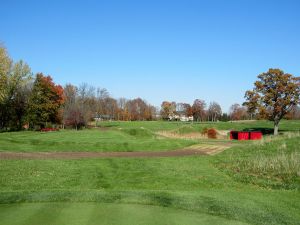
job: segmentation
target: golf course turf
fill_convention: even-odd
[[[0,159],[0,224],[14,225],[57,224],[85,224],[89,225],[98,224],[150,224],[178,225],[209,224],[300,224],[300,196],[299,157],[300,135],[296,132],[299,127],[299,121],[284,121],[282,128],[285,132],[289,130],[294,131],[275,138],[267,135],[262,141],[232,142],[232,147],[216,155],[200,155],[180,157],[132,158],[28,159]],[[186,124],[162,122],[107,123],[101,124],[109,130],[103,131],[97,129],[78,131],[62,131],[50,133],[26,132],[0,134],[0,151],[13,153],[70,152],[70,146],[79,146],[73,150],[80,153],[82,148],[78,143],[82,140],[87,148],[82,152],[115,152],[118,145],[122,146],[126,142],[136,151],[154,152],[188,148],[194,145],[220,143],[220,140],[188,140],[159,137],[156,133],[160,129],[179,133],[200,132],[203,127],[213,127],[226,130],[233,128],[262,127],[270,128],[273,124],[263,121],[249,123],[228,123]],[[94,144],[103,142],[109,146],[111,142],[113,147],[107,147],[105,151]],[[268,166],[265,162],[273,162],[274,166]],[[139,148],[140,142],[144,144],[144,148]],[[228,139],[221,141],[228,144]],[[25,149],[21,148],[24,142]],[[151,148],[156,144],[156,149]],[[131,152],[128,148],[124,151]]]
[[[101,204],[93,203],[27,203],[21,204],[0,205],[0,216],[3,224],[10,225],[50,225],[54,224],[73,225],[80,225],[84,224],[95,225],[101,224],[114,225],[122,224],[127,225],[139,224],[140,225],[181,225],[185,224],[192,225],[204,224],[211,225],[215,224],[234,225],[247,225],[247,223],[225,219],[215,216],[176,209],[145,205],[121,204],[111,204],[105,203]]]

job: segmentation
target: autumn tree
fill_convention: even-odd
[[[84,124],[84,126],[87,126],[90,121],[95,117],[96,109],[96,101],[95,94],[96,88],[86,83],[83,83],[79,85],[78,90],[77,103],[79,107],[80,112],[83,118]]]
[[[126,107],[127,101],[129,101],[125,98],[120,98],[117,100],[118,112],[117,116],[118,120],[122,120],[127,121],[128,119],[128,111]]]
[[[106,99],[110,97],[109,93],[106,88],[102,88],[98,87],[96,93],[96,115],[99,119],[107,114],[106,103]]]
[[[286,119],[293,120],[299,120],[300,118],[300,107],[298,106],[293,106],[291,110],[285,117]]]
[[[251,102],[255,103],[259,107],[264,110],[266,114],[268,119],[274,122],[274,135],[278,135],[279,124],[282,118],[295,106],[299,104],[300,94],[300,78],[287,73],[279,69],[270,69],[266,72],[258,75],[258,80],[254,84],[254,89],[250,93],[253,92],[256,98],[254,99],[249,95],[249,90],[246,94],[246,104],[252,104]]]
[[[206,116],[206,104],[204,100],[196,99],[193,104],[192,108],[193,112],[194,120],[199,121],[204,121]]]
[[[220,105],[216,102],[211,102],[208,109],[208,116],[209,120],[213,121],[211,122],[215,122],[221,117],[222,113],[222,110]]]
[[[259,106],[259,101],[260,95],[256,92],[252,90],[248,90],[250,91],[246,91],[245,96],[246,100],[247,101],[242,104],[247,108],[248,115],[249,113],[251,121],[254,118],[255,114],[259,113],[260,117],[262,114],[264,112],[260,110],[262,110]]]
[[[176,103],[174,102],[164,101],[161,105],[161,117],[164,119],[169,119],[170,116],[173,117],[176,111]]]
[[[28,118],[32,127],[37,126],[44,127],[48,122],[55,123],[60,123],[62,119],[60,112],[61,107],[64,102],[63,89],[60,85],[56,85],[52,80],[51,76],[45,76],[41,73],[38,73],[33,84],[32,92],[29,98],[28,113]]]
[[[157,120],[158,119],[157,115],[158,117],[159,108],[149,104],[148,106],[149,110],[151,113],[151,118],[150,116],[149,120]]]
[[[230,119],[234,121],[239,120],[246,119],[247,115],[247,109],[239,104],[237,103],[233,104],[230,108],[230,114],[229,112]]]
[[[117,100],[111,97],[109,97],[104,99],[105,110],[105,114],[107,115],[109,119],[116,119],[118,114],[118,107]]]
[[[14,82],[12,82],[11,87],[11,111],[10,109],[11,114],[11,118],[12,118],[10,126],[17,129],[17,130],[21,130],[23,125],[24,125],[26,119],[26,115],[28,104],[29,97],[31,92],[31,84],[32,86],[31,79],[32,79],[31,74],[31,70],[27,64],[22,61],[19,61],[13,65],[12,71],[13,77]]]
[[[187,103],[184,103],[183,106],[185,114],[185,116],[189,117],[193,116],[193,110],[191,105]]]
[[[0,129],[5,129],[10,128],[17,129],[21,129],[24,121],[27,103],[28,91],[28,86],[30,82],[31,78],[31,71],[28,65],[21,60],[15,63],[11,60],[5,48],[0,45]]]
[[[152,116],[153,118],[151,105],[149,105],[146,101],[141,99],[142,98],[135,98],[137,99],[129,100],[128,100],[126,104],[126,108],[128,115],[129,119],[134,121],[139,120],[151,120]]]
[[[177,103],[176,106],[176,114],[181,115],[183,115],[187,117],[193,116],[193,113],[191,105],[187,103]]]
[[[5,100],[7,97],[9,90],[8,92],[7,86],[11,69],[12,63],[13,63],[9,56],[7,51],[6,48],[0,45],[0,102],[1,106],[4,104]]]
[[[75,86],[71,84],[67,84],[64,88],[64,97],[65,101],[64,104],[63,123],[66,126],[70,126],[76,129],[77,130],[82,126],[84,126],[84,118],[80,106],[78,102],[78,88]]]

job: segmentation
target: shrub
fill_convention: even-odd
[[[217,137],[217,131],[213,128],[211,128],[207,130],[207,134],[208,138],[212,139],[216,139]]]

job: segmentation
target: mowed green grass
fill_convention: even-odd
[[[162,207],[144,205],[122,204],[118,204],[76,203],[37,203],[33,204],[6,204],[0,205],[0,216],[2,224],[9,225],[51,225],[55,224],[66,225],[81,225],[85,224],[94,225],[167,225],[195,225],[202,224],[213,225],[217,224],[232,225],[248,225],[245,223],[224,219],[219,217],[187,211]]]
[[[198,143],[197,141],[189,140],[176,140],[159,137],[153,132],[139,128],[127,129],[110,129],[106,130],[96,129],[89,129],[77,131],[73,130],[62,130],[58,132],[51,132],[43,133],[45,132],[24,131],[20,132],[0,133],[0,151],[8,151],[29,152],[38,151],[43,152],[82,151],[102,152],[121,151],[125,152],[130,151],[150,151],[171,150],[178,149]]]
[[[220,130],[237,130],[261,128],[268,129],[273,129],[274,124],[270,121],[261,120],[259,121],[249,121],[227,122],[183,122],[177,121],[179,122],[157,121],[139,121],[121,122],[123,121],[102,122],[98,123],[98,126],[110,128],[121,128],[125,129],[132,128],[140,128],[142,127],[148,130],[155,131],[159,131],[163,130],[170,131],[186,132],[195,131],[201,132],[205,128],[214,128]],[[280,123],[280,131],[284,132],[285,131],[300,131],[300,120],[282,120]]]
[[[0,224],[20,224],[24,225],[45,224],[57,225],[66,224],[125,224],[189,224],[254,224],[259,225],[268,224],[286,224],[295,225],[300,224],[300,173],[299,168],[300,154],[300,137],[297,132],[286,134],[276,138],[268,137],[261,141],[244,143],[231,148],[215,156],[197,156],[173,158],[124,158],[102,159],[62,160],[0,160]],[[127,127],[122,123],[104,132],[119,132],[127,138],[132,136],[137,140],[151,137],[157,128],[150,124],[148,129],[145,121]],[[185,131],[195,128],[177,127],[176,123],[164,123],[173,131]],[[297,130],[298,122],[290,121],[284,121],[286,129]],[[101,131],[97,130],[86,130],[81,131],[88,136]],[[64,134],[64,132],[39,134],[40,135]],[[24,135],[28,132],[19,133],[5,133],[5,135],[11,134]],[[255,126],[260,126],[262,122],[258,122]],[[111,143],[118,140],[111,138]],[[270,161],[275,166],[268,166]],[[196,126],[197,124],[185,126]],[[143,130],[140,134],[139,129]],[[173,139],[169,141],[178,141]]]
[[[275,139],[271,142],[265,141],[254,145],[250,144],[232,148],[216,156],[198,156],[177,158],[137,159],[126,159],[122,158],[108,159],[58,160],[0,160],[0,202],[5,205],[7,204],[19,211],[21,217],[23,213],[23,206],[14,203],[37,203],[37,208],[29,209],[31,216],[26,224],[35,223],[36,215],[40,214],[43,210],[38,210],[40,203],[62,202],[62,208],[65,203],[96,203],[100,208],[107,203],[115,204],[117,208],[119,204],[134,204],[136,208],[147,206],[157,206],[175,210],[184,210],[222,219],[229,224],[235,224],[239,222],[249,224],[300,224],[300,207],[299,176],[292,171],[287,174],[287,179],[277,180],[283,175],[270,172],[266,174],[262,171],[253,172],[250,168],[241,167],[241,160],[249,162],[255,160],[258,153],[266,159],[274,157],[283,151],[287,154],[299,152],[300,139],[298,135],[284,138]],[[113,207],[106,211],[111,215],[120,213]],[[137,217],[128,213],[128,221],[134,221]],[[55,205],[46,204],[50,212],[56,209]],[[148,209],[155,214],[147,220],[149,224],[153,223],[153,218],[157,214]],[[283,149],[279,148],[284,141],[288,147]],[[91,221],[96,217],[92,213],[89,217]],[[127,224],[127,221],[116,221],[120,224]],[[171,222],[166,215],[165,224]],[[187,219],[185,224],[193,224]],[[235,171],[236,167],[240,168],[240,172]],[[83,215],[83,219],[87,217]],[[90,222],[86,224],[94,224]]]
[[[78,131],[72,130],[61,130],[58,132],[50,132],[46,133],[29,131],[17,132],[0,133],[0,151],[7,151],[30,152],[38,151],[42,152],[81,151],[104,152],[115,151],[153,151],[172,150],[179,149],[204,142],[204,140],[194,140],[172,139],[163,137],[157,134],[158,131],[167,131],[181,134],[197,132],[201,132],[205,128],[215,128],[219,130],[237,130],[261,128],[266,129],[272,129],[273,125],[272,122],[266,121],[243,122],[191,123],[178,122],[156,121],[151,122],[147,121],[143,122],[103,122],[99,123],[100,129],[87,129]],[[282,121],[280,125],[281,132],[288,131],[300,131],[300,121]]]

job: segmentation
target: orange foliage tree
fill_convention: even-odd
[[[267,116],[268,119],[274,122],[274,135],[278,135],[279,124],[280,120],[289,112],[293,109],[293,107],[299,104],[300,96],[300,78],[287,73],[279,69],[270,69],[265,73],[258,75],[258,81],[255,82],[255,86],[253,90],[246,92],[246,101],[243,105],[251,106],[253,107],[252,111],[258,110],[263,111],[263,114]]]
[[[28,113],[28,118],[31,126],[36,125],[44,127],[47,122],[56,123],[60,123],[62,118],[61,108],[64,102],[63,88],[59,85],[55,84],[50,76],[45,76],[41,73],[37,73],[29,100]]]

